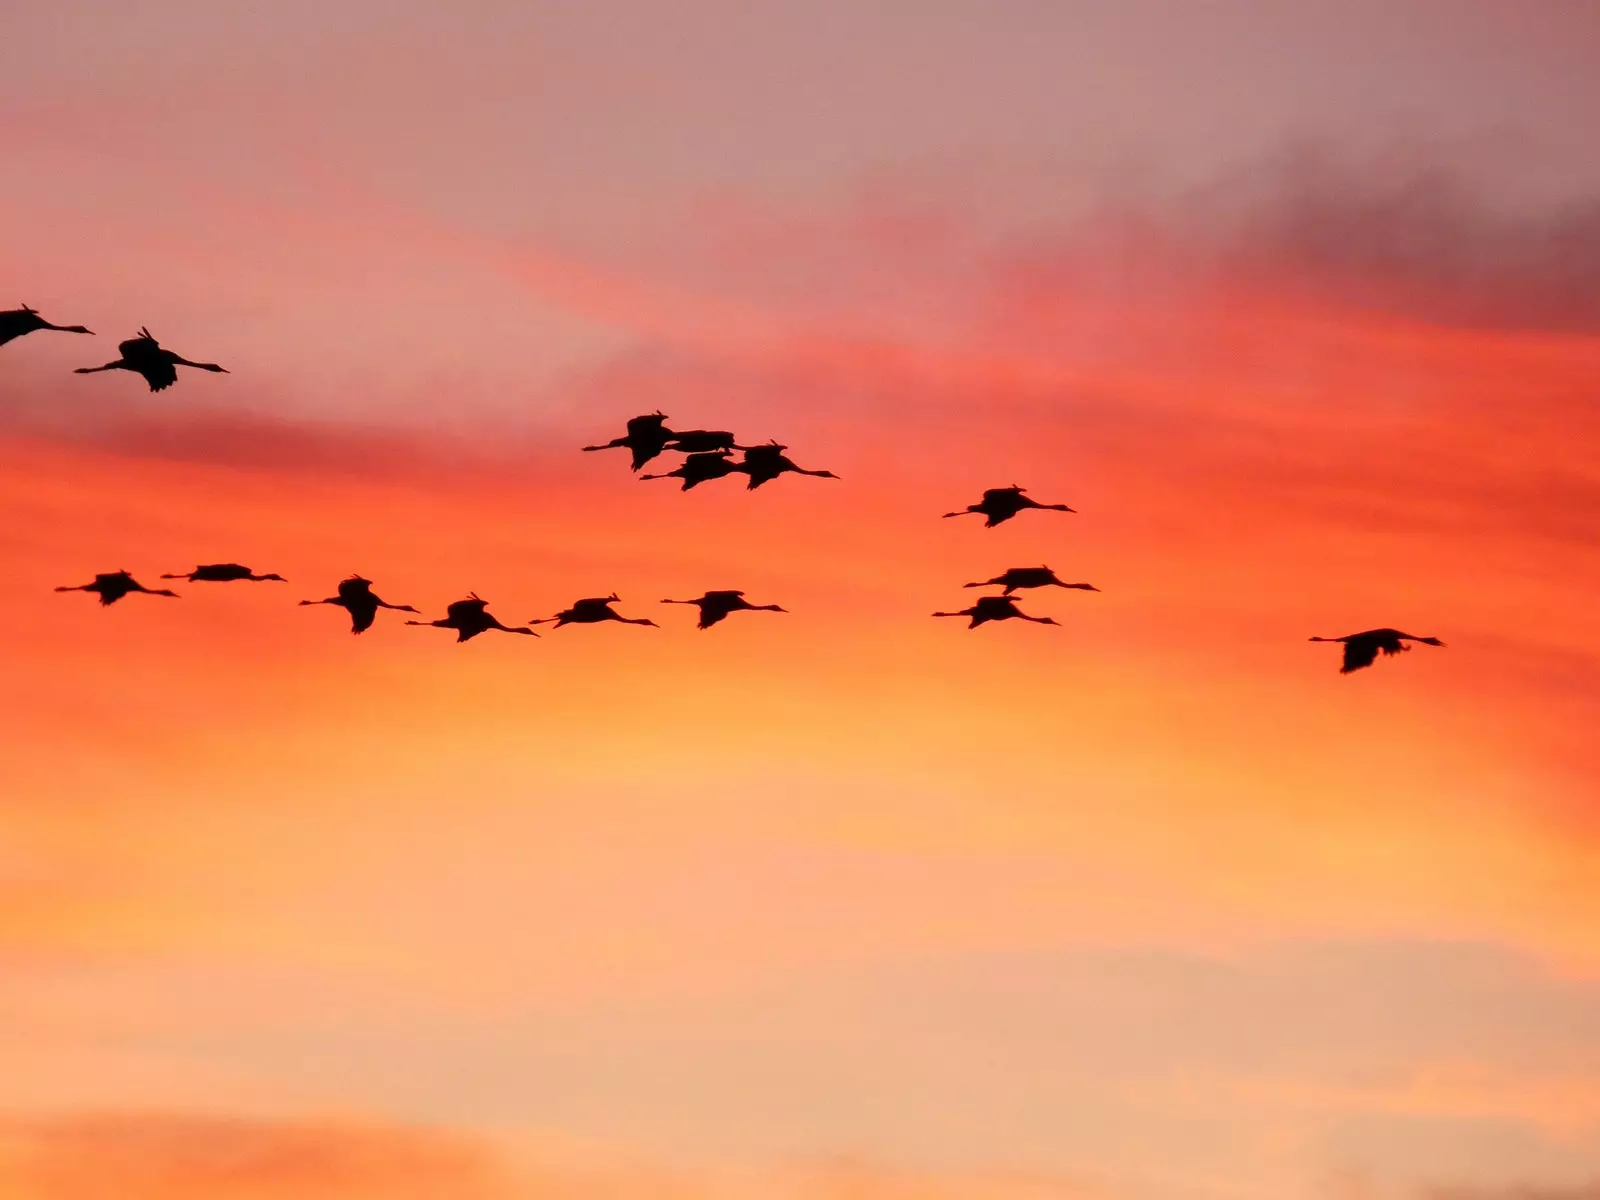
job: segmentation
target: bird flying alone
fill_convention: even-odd
[[[79,590],[98,594],[102,606],[113,604],[127,595],[136,592],[178,599],[178,594],[168,589],[150,589],[138,583],[129,572],[123,570],[118,572],[97,574],[91,584],[55,587],[56,592],[65,592]]]
[[[931,615],[938,617],[970,616],[969,630],[987,622],[1011,619],[1019,619],[1040,624],[1059,625],[1054,619],[1047,617],[1036,617],[1025,614],[1017,607],[1015,599],[1007,595],[981,597],[969,608],[952,612],[937,612]]]
[[[1064,504],[1041,504],[1024,495],[1026,489],[1018,485],[1004,488],[992,488],[984,491],[981,500],[959,511],[943,514],[946,518],[975,514],[986,516],[985,527],[992,527],[1010,519],[1025,509],[1035,509],[1071,512],[1077,511]]]
[[[177,380],[176,366],[185,366],[217,373],[228,373],[225,368],[213,363],[203,363],[190,361],[162,347],[146,328],[141,328],[139,336],[119,343],[119,359],[97,367],[76,368],[75,373],[82,374],[121,369],[131,371],[142,376],[152,392],[157,392],[173,385]]]
[[[615,592],[608,597],[586,598],[576,601],[568,608],[551,617],[530,620],[528,624],[554,623],[557,628],[570,623],[594,623],[609,621],[656,627],[656,623],[648,619],[622,617],[611,608],[612,604],[619,602],[619,596]]]
[[[759,611],[788,612],[778,605],[753,605],[744,600],[744,592],[740,590],[706,591],[702,597],[692,600],[661,600],[665,604],[685,604],[698,606],[700,614],[697,628],[704,630],[721,621],[734,611]]]
[[[17,309],[0,311],[0,345],[35,331],[46,330],[85,334],[93,334],[92,330],[80,325],[65,326],[53,324],[40,316],[37,310],[25,304]]]
[[[432,621],[420,621],[408,620],[406,624],[412,626],[429,626],[457,630],[457,643],[462,643],[488,630],[494,630],[530,636],[539,636],[529,627],[506,627],[487,611],[487,602],[478,597],[476,593],[470,593],[467,598],[447,605],[447,617]]]
[[[192,582],[269,581],[287,582],[282,576],[274,573],[257,574],[250,568],[234,563],[202,564],[189,573],[165,574],[161,575],[161,579],[185,579]]]
[[[1346,674],[1372,666],[1380,651],[1387,657],[1411,650],[1407,642],[1414,642],[1442,648],[1446,645],[1436,637],[1421,637],[1384,627],[1341,637],[1310,637],[1311,642],[1343,642],[1344,650],[1340,674]]]
[[[1034,567],[1014,567],[987,581],[967,583],[963,587],[970,588],[992,586],[1004,586],[1004,595],[1010,595],[1014,590],[1047,586],[1098,592],[1099,588],[1087,583],[1067,583],[1060,580],[1049,566]]]
[[[371,591],[371,581],[356,574],[340,582],[335,596],[319,600],[303,600],[299,602],[301,606],[327,604],[344,608],[352,618],[352,634],[360,634],[373,625],[378,608],[407,612],[420,615],[419,610],[409,605],[396,605],[385,602]]]

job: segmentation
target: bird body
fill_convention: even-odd
[[[689,430],[671,434],[667,449],[686,453],[699,453],[723,450],[731,451],[745,449],[736,445],[735,435],[731,431]]]
[[[557,628],[570,623],[595,623],[606,621],[655,626],[655,622],[648,619],[633,619],[620,616],[610,606],[620,600],[619,596],[614,593],[607,597],[593,597],[577,600],[568,608],[551,617],[530,620],[529,624],[554,623]]]
[[[690,453],[678,468],[661,474],[639,476],[643,480],[670,478],[678,478],[683,481],[681,491],[687,491],[704,482],[726,476],[741,470],[740,465],[729,460],[730,450],[723,449],[714,451]]]
[[[340,582],[335,596],[319,600],[303,600],[299,602],[301,606],[321,604],[328,604],[344,608],[352,618],[352,634],[360,634],[372,626],[379,608],[415,613],[419,611],[412,606],[388,604],[371,591],[371,581],[356,574]]]
[[[689,604],[698,606],[700,613],[698,628],[703,630],[719,622],[735,611],[764,611],[787,612],[779,605],[753,605],[744,600],[743,590],[707,591],[701,598],[693,600],[663,600],[662,603]]]
[[[25,304],[17,309],[0,311],[0,345],[35,331],[46,330],[88,334],[94,332],[80,325],[68,326],[56,325],[42,318],[35,309]]]
[[[981,597],[969,608],[953,612],[940,612],[932,614],[937,617],[970,616],[969,629],[977,627],[986,622],[1010,619],[1022,619],[1030,622],[1055,625],[1060,624],[1050,617],[1035,617],[1025,614],[1017,607],[1015,599],[1009,595]]]
[[[634,417],[626,422],[626,434],[602,445],[586,446],[582,450],[590,452],[614,448],[629,448],[632,453],[632,470],[636,471],[663,452],[671,439],[679,436],[665,426],[667,415],[659,411]]]
[[[193,571],[187,573],[163,574],[162,579],[186,579],[192,582],[209,581],[215,582],[244,581],[285,581],[283,577],[275,573],[255,574],[250,568],[234,563],[198,565]]]
[[[1088,583],[1067,583],[1060,580],[1049,566],[1034,567],[1014,567],[987,581],[968,583],[963,586],[969,588],[991,586],[1004,586],[1004,595],[1009,595],[1016,589],[1056,586],[1064,588],[1091,591],[1100,590]]]
[[[141,328],[139,336],[119,343],[119,359],[96,368],[76,368],[75,373],[83,374],[118,369],[128,370],[140,375],[145,379],[151,391],[156,392],[171,386],[177,381],[176,367],[182,365],[219,373],[228,373],[225,368],[213,363],[203,363],[190,361],[161,346],[146,328]]]
[[[782,453],[787,447],[774,441],[766,444],[745,449],[743,461],[736,467],[750,477],[746,490],[753,490],[785,473],[793,473],[833,479],[839,478],[833,472],[824,470],[810,470],[801,468]]]
[[[1028,508],[1070,512],[1077,511],[1064,504],[1041,504],[1024,495],[1026,489],[1017,484],[1010,487],[985,489],[980,501],[959,511],[943,514],[947,518],[970,514],[986,515],[985,527],[992,527],[1010,519],[1023,510]]]
[[[84,585],[55,587],[56,592],[81,590],[98,594],[102,606],[110,605],[131,593],[136,592],[173,598],[178,598],[178,594],[168,589],[149,589],[138,583],[129,572],[122,570],[117,572],[97,574],[92,583]]]
[[[1389,628],[1381,628],[1335,638],[1311,637],[1310,642],[1343,642],[1344,650],[1340,673],[1346,674],[1368,667],[1374,663],[1379,652],[1389,656],[1410,651],[1407,641],[1440,647],[1446,645],[1436,637],[1420,637]]]
[[[457,644],[467,641],[481,633],[491,629],[531,636],[539,636],[529,627],[506,627],[487,612],[487,602],[481,599],[474,593],[469,593],[468,598],[449,604],[446,618],[432,621],[407,621],[406,625],[439,627],[457,630]]]

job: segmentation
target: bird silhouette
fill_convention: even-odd
[[[405,621],[408,626],[430,626],[457,630],[457,642],[462,643],[490,629],[537,637],[536,633],[529,627],[506,627],[486,611],[487,602],[481,599],[474,593],[469,593],[468,598],[447,605],[447,617],[432,621]]]
[[[745,449],[744,458],[737,468],[749,476],[747,490],[753,490],[785,473],[793,473],[833,479],[839,478],[834,473],[824,470],[810,470],[799,467],[782,453],[787,447],[774,441],[762,445]]]
[[[357,575],[352,575],[338,584],[337,595],[320,600],[301,600],[300,606],[323,604],[335,605],[346,609],[352,619],[351,633],[360,634],[372,626],[379,608],[415,613],[420,611],[411,606],[390,604],[382,600],[371,591],[371,581]]]
[[[1381,628],[1335,638],[1311,637],[1311,642],[1338,642],[1344,644],[1343,659],[1339,673],[1346,674],[1368,667],[1374,663],[1380,650],[1386,657],[1409,651],[1411,647],[1403,643],[1410,641],[1442,648],[1446,644],[1435,637],[1420,637],[1389,628]]]
[[[629,448],[632,453],[632,470],[636,471],[663,452],[671,439],[679,436],[665,426],[667,415],[658,410],[654,413],[637,416],[626,422],[626,434],[602,445],[586,446],[582,450],[590,452],[614,448]]]
[[[113,604],[128,594],[136,592],[178,599],[178,594],[168,589],[150,589],[138,583],[128,571],[122,570],[117,572],[97,574],[92,583],[75,586],[60,586],[53,589],[58,592],[66,592],[80,590],[98,594],[102,606]]]
[[[34,331],[47,330],[87,334],[93,334],[92,330],[80,325],[68,326],[56,325],[42,318],[35,309],[25,304],[18,309],[0,311],[0,346]]]
[[[160,575],[162,579],[186,579],[192,582],[207,581],[221,582],[236,581],[277,581],[286,582],[282,576],[274,573],[256,575],[250,568],[234,563],[198,565],[192,572]]]
[[[744,450],[746,447],[737,446],[734,433],[728,431],[698,430],[680,431],[671,435],[667,449],[686,453],[699,453],[723,450]]]
[[[120,358],[99,367],[77,368],[74,373],[84,374],[117,369],[128,370],[143,376],[152,392],[157,392],[173,385],[177,380],[176,367],[181,365],[219,373],[229,373],[218,364],[192,362],[161,346],[146,328],[141,328],[139,336],[119,343]]]
[[[723,477],[741,470],[741,465],[729,460],[730,450],[690,453],[679,467],[665,473],[641,475],[640,480],[649,480],[667,478],[679,478],[683,480],[681,490],[686,492],[704,482]]]
[[[554,623],[557,628],[570,623],[597,623],[607,620],[633,624],[656,626],[655,622],[648,619],[634,619],[623,617],[609,607],[620,600],[619,596],[614,593],[607,597],[580,599],[554,616],[540,619],[530,619],[529,624]]]
[[[984,490],[981,502],[969,505],[964,510],[943,514],[947,518],[970,514],[986,515],[985,527],[992,527],[1012,518],[1024,509],[1043,509],[1068,512],[1076,512],[1065,504],[1041,504],[1024,495],[1026,489],[1017,485],[1004,488],[993,488]]]
[[[698,627],[703,630],[719,622],[735,611],[761,611],[788,612],[778,605],[753,605],[744,600],[742,590],[706,591],[702,597],[692,600],[663,600],[661,603],[697,605],[700,613]]]
[[[1032,622],[1055,625],[1060,624],[1051,618],[1029,616],[1018,609],[1014,598],[1007,595],[981,597],[969,608],[953,612],[938,612],[931,615],[938,617],[970,616],[969,630],[987,622],[1011,619],[1021,619]]]
[[[1049,566],[1035,567],[1014,567],[989,580],[964,584],[968,588],[991,586],[1004,586],[1004,595],[1009,595],[1016,589],[1056,586],[1064,588],[1091,591],[1101,590],[1087,583],[1067,583],[1060,580]]]

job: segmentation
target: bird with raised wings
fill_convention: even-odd
[[[447,617],[432,621],[405,621],[409,626],[429,626],[457,630],[457,643],[464,642],[488,630],[493,630],[538,637],[536,633],[529,627],[506,627],[487,611],[487,602],[478,597],[476,593],[470,593],[467,598],[447,605]]]
[[[832,479],[840,478],[830,471],[801,468],[783,454],[787,447],[773,440],[765,444],[745,449],[743,461],[736,468],[749,476],[747,490],[753,490],[785,473],[792,473]]]
[[[700,615],[697,628],[704,630],[721,621],[734,611],[759,611],[788,612],[778,605],[755,605],[746,601],[742,590],[707,591],[701,598],[690,600],[663,600],[662,603],[694,605],[698,606]]]
[[[980,598],[969,608],[952,612],[937,612],[931,615],[938,617],[970,616],[969,630],[987,622],[1011,619],[1020,619],[1036,623],[1059,625],[1053,618],[1028,616],[1019,609],[1013,596],[987,596]]]
[[[128,571],[122,570],[117,572],[97,574],[90,584],[71,586],[58,586],[53,590],[60,592],[80,590],[97,594],[102,606],[113,604],[127,595],[135,592],[178,599],[178,594],[168,589],[150,589],[138,583]]]
[[[1025,495],[1026,489],[1018,485],[1008,487],[985,489],[981,500],[959,511],[943,514],[947,518],[971,514],[986,516],[985,527],[992,527],[1010,519],[1025,509],[1034,509],[1073,512],[1077,511],[1064,504],[1044,504],[1035,501]]]
[[[631,470],[636,471],[663,452],[673,438],[680,436],[665,426],[667,415],[659,410],[653,413],[636,416],[626,421],[626,434],[603,444],[582,447],[584,451],[591,452],[615,448],[630,449],[632,456]]]
[[[657,624],[649,619],[623,617],[610,607],[621,599],[615,592],[607,597],[595,597],[580,599],[564,610],[551,617],[530,620],[528,624],[554,623],[557,628],[570,623],[596,623],[606,621],[652,626]]]
[[[81,325],[66,326],[53,324],[39,315],[38,311],[25,304],[18,309],[0,311],[0,345],[33,332],[43,330],[67,332],[92,335],[93,331]]]
[[[380,608],[420,614],[413,606],[391,604],[383,600],[371,591],[371,581],[357,575],[353,575],[340,582],[335,596],[319,600],[303,600],[299,602],[301,606],[325,604],[337,606],[346,609],[352,620],[351,633],[359,634],[371,627]]]
[[[1050,586],[1089,591],[1100,591],[1097,587],[1087,583],[1069,583],[1061,581],[1049,566],[1034,567],[1016,567],[1008,569],[1000,575],[986,581],[966,583],[963,587],[970,588],[992,586],[1003,586],[1005,595],[1010,595],[1014,590]]]
[[[271,581],[287,582],[282,576],[275,573],[257,574],[250,568],[236,563],[217,563],[197,566],[194,570],[186,573],[162,574],[161,579],[185,579],[192,582]]]
[[[217,373],[228,373],[225,368],[213,363],[192,362],[161,346],[146,328],[141,328],[139,336],[119,343],[119,359],[97,367],[76,368],[75,373],[82,374],[121,369],[130,371],[143,376],[153,393],[174,385],[177,380],[176,366],[185,366]]]
[[[1436,637],[1420,637],[1389,628],[1381,628],[1341,637],[1310,637],[1311,642],[1343,642],[1343,660],[1339,673],[1346,674],[1372,666],[1379,653],[1390,656],[1409,651],[1411,647],[1405,642],[1413,642],[1442,648],[1446,645]]]

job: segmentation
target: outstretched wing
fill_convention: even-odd
[[[486,608],[487,602],[476,598],[471,598],[454,602],[447,606],[447,617],[453,621],[458,621],[481,614]]]

